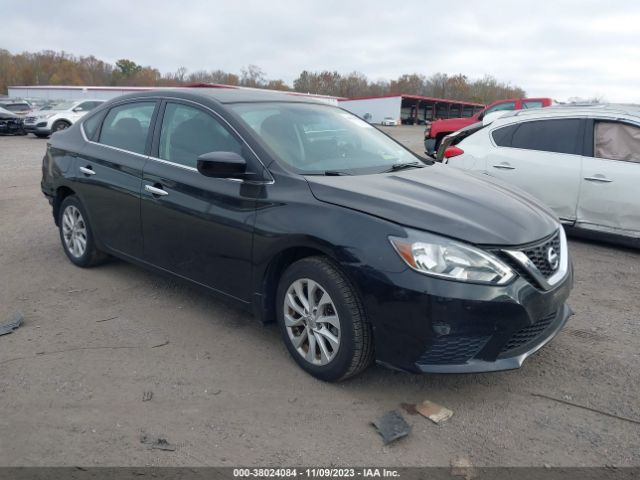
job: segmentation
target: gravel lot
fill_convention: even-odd
[[[359,377],[341,384],[324,384],[303,373],[288,356],[274,325],[262,326],[250,316],[190,286],[115,260],[93,270],[74,267],[63,254],[48,204],[40,191],[40,164],[46,141],[30,137],[0,137],[0,324],[18,309],[25,315],[25,324],[12,334],[0,337],[0,465],[263,465],[448,465],[453,457],[464,456],[477,466],[515,465],[640,465],[640,425],[533,395],[546,395],[615,415],[640,420],[640,320],[640,251],[571,240],[577,281],[570,302],[576,314],[561,334],[517,371],[468,375],[409,375],[374,366]],[[385,448],[370,422],[388,410],[426,399],[440,403],[455,411],[451,420],[438,426],[421,417],[402,413],[413,428],[411,435]],[[397,127],[386,129],[421,152],[421,128]],[[177,446],[175,451],[151,450],[139,440],[142,434],[164,438]],[[153,391],[153,399],[143,402],[144,391]]]

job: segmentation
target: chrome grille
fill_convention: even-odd
[[[36,119],[36,117],[34,116],[27,116],[24,121],[24,123],[35,123]]]
[[[560,236],[559,231],[549,240],[536,246],[521,250],[531,261],[545,278],[549,278],[558,268],[560,256],[561,255]],[[554,268],[549,262],[548,257],[548,252],[551,247],[554,249],[558,259],[558,262]]]

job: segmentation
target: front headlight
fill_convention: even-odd
[[[389,237],[391,243],[400,256],[412,269],[425,274],[448,279],[476,283],[505,284],[514,278],[515,274],[511,268],[496,257],[485,251],[466,244],[428,233],[408,230],[409,238]]]
[[[54,113],[50,113],[46,114],[40,114],[37,118],[41,120],[45,120],[50,118],[56,114]]]

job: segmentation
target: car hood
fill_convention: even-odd
[[[7,120],[12,119],[16,119],[21,118],[20,116],[8,111],[0,111],[0,119]]]
[[[436,233],[475,244],[494,245],[520,245],[536,241],[553,233],[558,227],[558,221],[551,212],[522,191],[508,186],[485,175],[468,173],[437,163],[420,169],[411,169],[393,173],[355,176],[306,176],[307,181],[313,194],[318,200],[363,212],[409,227]]]

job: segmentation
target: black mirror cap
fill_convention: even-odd
[[[240,155],[234,152],[222,151],[211,152],[200,155],[197,160],[197,170],[203,175],[215,178],[235,178],[244,179],[247,175],[247,164],[245,159]]]

